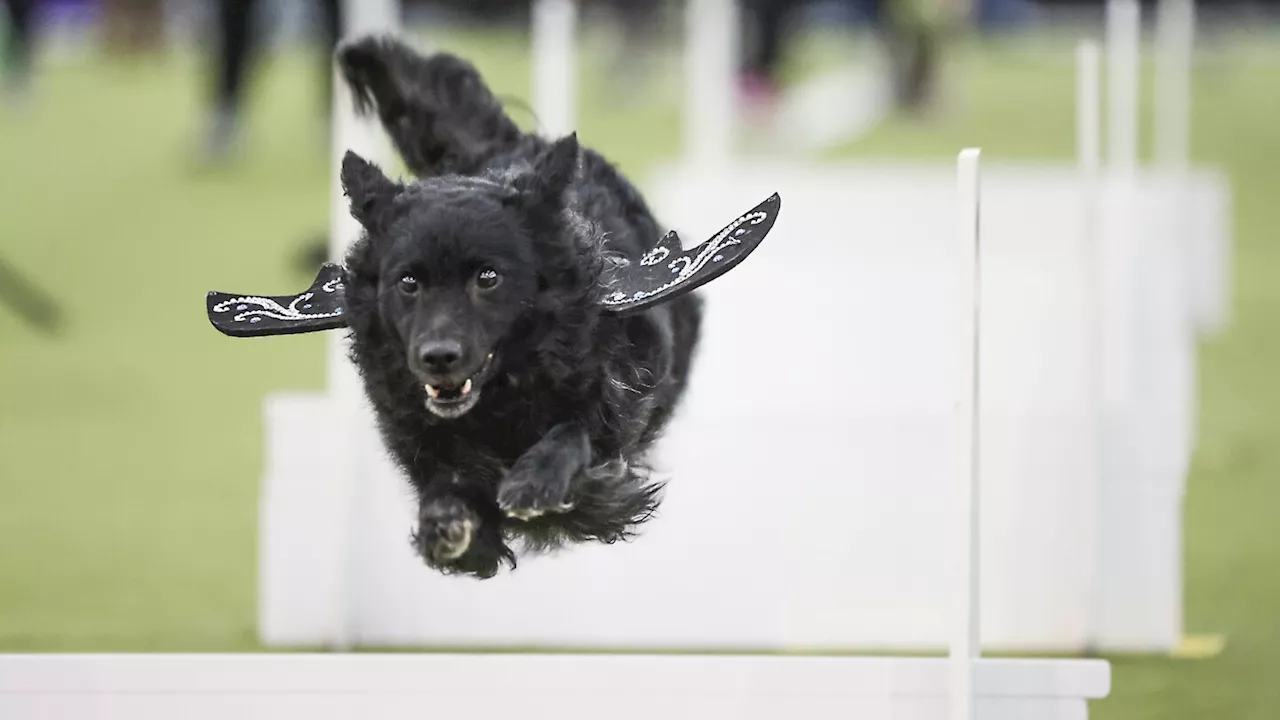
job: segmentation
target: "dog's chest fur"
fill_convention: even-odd
[[[655,320],[662,326],[668,313],[665,308],[653,312],[656,317],[641,316],[608,323],[598,331],[595,345],[600,361],[567,378],[552,379],[526,360],[514,360],[484,386],[482,398],[474,410],[456,419],[441,419],[426,409],[424,391],[384,345],[382,339],[353,337],[353,359],[364,377],[367,395],[375,409],[381,433],[394,459],[403,467],[416,486],[441,467],[456,468],[468,475],[459,481],[487,487],[497,483],[510,465],[558,424],[577,421],[587,429],[593,444],[604,456],[630,461],[648,445],[641,439],[658,424],[657,414],[673,402],[676,393],[668,379],[673,360],[671,340],[665,338],[636,347],[631,340],[652,336]],[[620,354],[607,352],[615,347]]]

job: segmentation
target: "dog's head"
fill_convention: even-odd
[[[377,316],[357,320],[379,325],[380,335],[391,342],[420,387],[428,410],[445,419],[458,418],[477,406],[486,383],[494,377],[504,352],[548,285],[545,244],[558,241],[547,237],[561,206],[561,198],[577,166],[578,143],[572,135],[555,144],[539,158],[527,175],[512,185],[473,178],[434,178],[407,185],[391,181],[375,166],[350,152],[343,161],[342,180],[353,214],[367,232],[351,258],[351,313]],[[361,309],[360,295],[368,300]]]

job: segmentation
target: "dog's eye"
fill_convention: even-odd
[[[476,281],[477,285],[480,289],[487,290],[496,287],[500,281],[500,277],[496,270],[492,268],[484,268],[478,273]]]
[[[416,292],[418,285],[417,279],[412,274],[405,274],[400,277],[399,284],[400,289],[405,292],[410,293]]]

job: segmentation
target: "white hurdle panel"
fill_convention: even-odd
[[[618,720],[663,718],[761,720],[789,717],[878,720],[1087,720],[1089,701],[1105,697],[1110,691],[1110,664],[1097,660],[995,660],[979,658],[978,527],[980,324],[979,191],[976,149],[960,154],[956,199],[958,231],[949,248],[954,275],[951,343],[959,354],[946,402],[952,411],[946,441],[953,450],[944,486],[953,489],[951,548],[941,543],[932,550],[954,565],[954,584],[950,591],[951,658],[824,657],[771,655],[627,654],[284,654],[128,655],[108,654],[0,655],[0,716],[8,720],[139,720],[306,717],[312,719],[429,714],[538,717],[594,718],[605,714]],[[591,578],[580,578],[581,584],[561,587],[562,612],[573,612],[572,599],[593,593]],[[722,602],[712,595],[684,598],[681,607]],[[431,597],[420,597],[420,613],[432,615]],[[502,596],[503,585],[490,581],[483,586]],[[442,623],[474,618],[444,616]]]
[[[387,458],[356,386],[335,384],[328,395],[276,395],[267,400],[268,462],[263,501],[260,636],[269,646],[332,645],[585,649],[847,649],[938,650],[948,645],[949,564],[933,548],[947,543],[946,457],[932,450],[948,438],[945,372],[955,355],[946,341],[950,267],[944,261],[956,180],[945,165],[890,163],[815,167],[804,163],[732,161],[717,157],[656,172],[644,188],[658,214],[694,242],[774,189],[786,197],[787,218],[744,268],[709,285],[706,331],[689,396],[659,452],[659,465],[676,473],[661,515],[635,544],[529,559],[515,575],[465,585],[425,574],[404,540],[416,517],[403,479]],[[1081,64],[1081,167],[1003,164],[984,170],[984,231],[988,250],[984,442],[989,449],[982,490],[984,647],[1003,650],[1059,652],[1093,648],[1162,653],[1181,642],[1181,496],[1194,410],[1190,317],[1206,304],[1203,285],[1188,291],[1196,264],[1171,238],[1192,225],[1195,247],[1226,246],[1222,217],[1225,183],[1199,168],[1184,175],[1189,221],[1172,223],[1168,175],[1135,168],[1124,184],[1101,161],[1101,57]],[[817,356],[802,375],[762,388],[760,368],[750,361],[761,336],[756,318],[779,319],[770,336]],[[688,594],[725,596],[718,606],[675,610]],[[345,565],[320,552],[301,562],[297,553],[320,542],[337,547]],[[318,449],[311,439],[331,424],[351,431]],[[1116,426],[1135,430],[1126,440],[1099,447]],[[591,588],[564,605],[563,587]],[[1117,201],[1128,182],[1139,200]],[[706,517],[724,518],[728,527],[706,527]],[[331,538],[333,527],[349,528],[345,540]],[[335,354],[334,375],[350,371]],[[1117,230],[1136,221],[1140,234]]]

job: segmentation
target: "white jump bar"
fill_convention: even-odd
[[[879,718],[886,720],[942,719],[946,716],[948,669],[946,658],[809,657],[793,656],[497,654],[20,654],[0,656],[0,716],[7,720],[111,718],[150,719],[233,717],[237,720],[302,717],[311,720],[342,717],[479,717],[652,719]],[[975,693],[980,717],[1049,720],[1083,717],[1085,702],[1108,695],[1111,669],[1104,660],[975,659]]]

